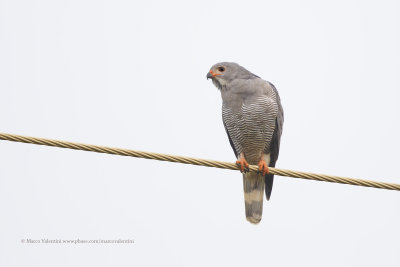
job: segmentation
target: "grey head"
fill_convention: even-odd
[[[232,62],[221,62],[212,66],[207,74],[207,79],[212,79],[213,84],[219,89],[222,90],[225,86],[231,82],[236,79],[255,79],[260,77],[255,75],[243,67],[236,63]]]

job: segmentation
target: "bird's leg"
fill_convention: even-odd
[[[263,154],[262,153],[260,160],[258,164],[259,170],[258,170],[260,174],[261,172],[263,176],[264,176],[269,173],[269,169],[267,164],[265,160],[264,159]]]
[[[244,156],[244,153],[242,152],[241,151],[239,159],[236,162],[237,165],[240,169],[242,173],[248,171],[249,171],[249,165],[246,160]]]

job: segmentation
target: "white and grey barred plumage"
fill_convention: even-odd
[[[283,121],[283,110],[280,101],[279,95],[274,85],[258,77],[236,63],[223,62],[218,63],[211,67],[210,71],[207,75],[207,78],[211,78],[214,84],[220,90],[223,102],[222,107],[222,112],[223,122],[231,145],[237,158],[244,156],[245,160],[250,164],[257,164],[263,159],[269,167],[275,166],[279,153],[280,139],[282,131]],[[264,190],[268,201],[271,194],[274,176],[270,174],[263,175],[254,173],[244,173],[243,178],[245,201],[246,218],[252,223],[257,223],[261,221],[263,202],[263,194]]]

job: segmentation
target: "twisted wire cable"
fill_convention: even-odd
[[[65,148],[102,153],[150,159],[188,164],[227,169],[234,170],[239,170],[239,167],[234,163],[211,160],[200,159],[188,157],[149,152],[138,151],[134,150],[117,148],[102,146],[85,144],[56,140],[42,138],[38,138],[18,135],[4,133],[0,133],[0,140],[4,140],[41,145]],[[269,167],[269,173],[277,175],[298,178],[329,182],[354,185],[400,191],[400,184],[389,183],[358,179],[335,176],[302,172]],[[254,172],[258,172],[258,166],[254,165],[249,165],[249,171]]]

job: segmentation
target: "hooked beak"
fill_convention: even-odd
[[[207,79],[211,78],[211,79],[216,77],[217,76],[222,75],[219,73],[217,73],[212,70],[211,69],[207,75]]]

